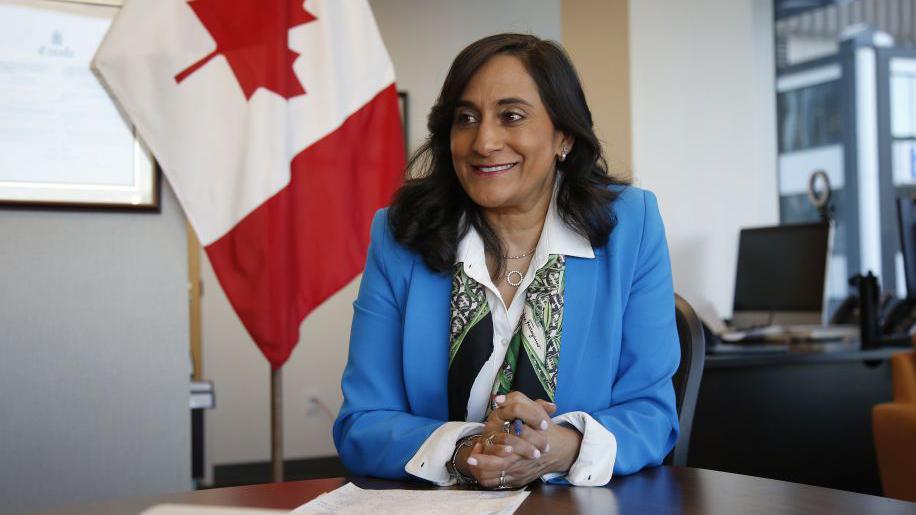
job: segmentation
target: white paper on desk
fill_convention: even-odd
[[[289,513],[284,510],[273,510],[254,508],[232,507],[208,506],[180,504],[160,504],[147,509],[140,514],[143,515],[279,515]]]
[[[341,513],[375,515],[394,513],[400,514],[447,515],[479,514],[510,515],[517,509],[529,494],[527,490],[517,491],[422,490],[366,490],[350,483],[320,496],[294,510],[292,515],[320,515]]]

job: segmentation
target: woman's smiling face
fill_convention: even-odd
[[[510,55],[495,55],[477,70],[465,88],[455,112],[451,131],[450,146],[453,165],[461,185],[475,203],[484,208],[502,211],[526,211],[550,198],[553,188],[556,158],[564,149],[569,152],[571,144],[561,131],[556,130],[542,101],[536,84],[519,59]]]

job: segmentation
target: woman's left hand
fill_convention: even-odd
[[[473,447],[469,462],[477,480],[483,487],[492,488],[500,487],[500,476],[504,477],[501,485],[513,487],[522,486],[549,472],[566,472],[578,456],[581,435],[578,431],[555,424],[548,417],[556,411],[556,406],[543,400],[533,401],[520,392],[511,392],[507,395],[496,399],[497,408],[491,412],[484,429],[484,440]],[[521,434],[505,433],[503,423],[520,419],[524,423]],[[512,453],[506,453],[506,446],[512,447]],[[492,444],[485,444],[488,439]]]
[[[479,441],[474,447],[468,460],[472,473],[480,486],[491,489],[506,487],[513,488],[523,486],[535,480],[543,474],[547,472],[544,458],[537,459],[525,458],[513,453],[504,456],[500,445],[494,445],[489,448]]]

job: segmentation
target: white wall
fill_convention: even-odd
[[[187,252],[184,216],[167,184],[162,185],[161,213],[62,209],[0,209],[0,423],[0,513],[45,509],[55,506],[106,499],[159,494],[190,489],[190,443]]]
[[[371,5],[397,72],[399,89],[409,91],[411,147],[415,149],[426,135],[426,116],[440,88],[450,62],[461,48],[482,36],[505,31],[522,31],[557,40],[561,37],[560,0],[536,0],[436,2],[421,0],[372,0]],[[229,305],[217,282],[209,263],[204,259],[202,274],[204,289],[202,308],[204,375],[215,382],[217,407],[206,414],[206,458],[209,465],[269,460],[269,368]],[[339,383],[346,358],[352,306],[358,289],[358,279],[316,310],[302,325],[300,343],[284,369],[284,411],[285,455],[287,459],[336,455],[331,436],[331,419],[320,410],[308,410],[307,398],[314,393],[336,414],[342,400]]]
[[[685,2],[677,0],[630,1],[630,49],[634,172],[636,183],[657,193],[671,248],[676,290],[696,305],[709,300],[721,315],[731,314],[738,232],[741,227],[778,223],[772,2],[768,0],[709,0]]]

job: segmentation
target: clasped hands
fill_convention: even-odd
[[[556,405],[540,399],[532,400],[520,392],[513,391],[505,395],[499,395],[494,400],[494,407],[486,422],[481,436],[472,447],[462,449],[456,457],[456,465],[464,475],[473,476],[481,486],[487,488],[521,487],[550,472],[567,472],[578,456],[581,434],[574,429],[556,424],[549,419],[556,410]],[[522,421],[520,435],[516,435],[513,427],[507,434],[504,429],[504,424],[516,420]]]

